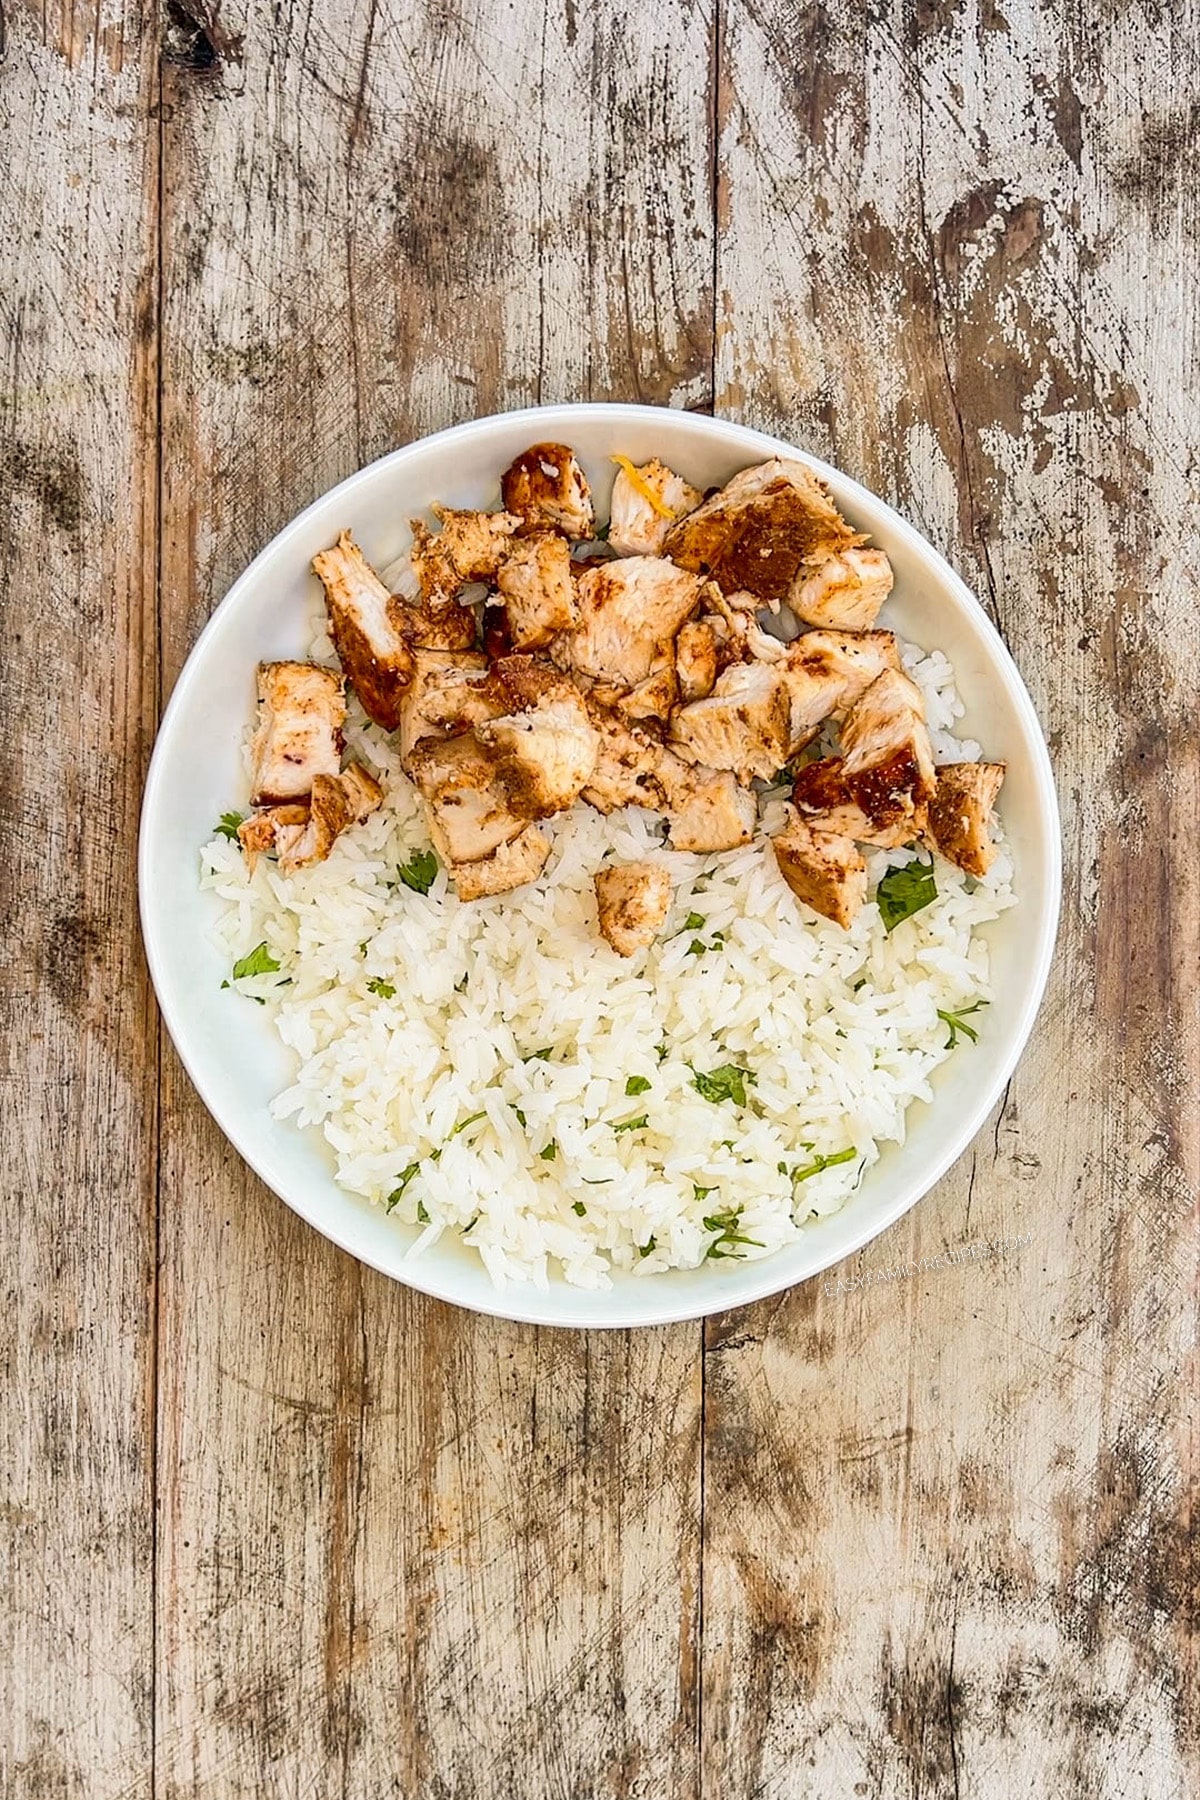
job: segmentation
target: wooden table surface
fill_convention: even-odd
[[[219,1796],[554,1800],[1195,1795],[1200,1789],[1197,1251],[1200,730],[1197,529],[1200,19],[1194,3],[672,0],[621,10],[582,0],[364,0],[359,4],[3,0],[0,461],[3,664],[4,1435],[0,1455],[0,1792],[10,1800]],[[140,794],[159,711],[206,616],[247,561],[301,506],[367,460],[433,427],[534,401],[633,398],[745,419],[824,455],[894,502],[966,575],[1007,637],[1046,725],[1061,788],[1067,869],[1062,935],[1047,1003],[1017,1075],[969,1154],[916,1210],[834,1279],[942,1256],[947,1266],[838,1293],[817,1282],[706,1325],[596,1336],[504,1325],[411,1295],[325,1243],[254,1180],[206,1117],[158,1024],[137,935],[134,856]],[[948,1255],[1025,1234],[1003,1258]]]

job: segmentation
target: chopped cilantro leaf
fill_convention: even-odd
[[[646,1077],[634,1075],[627,1078],[625,1086],[625,1093],[627,1097],[633,1097],[650,1090],[652,1084]]]
[[[644,1259],[650,1255],[656,1248],[656,1239],[652,1235],[644,1245],[639,1245],[638,1248],[639,1257]]]
[[[578,1217],[586,1216],[587,1210],[585,1204],[578,1200],[573,1203],[572,1209]]]
[[[693,1070],[693,1084],[702,1097],[714,1103],[731,1100],[741,1108],[747,1105],[746,1085],[756,1085],[756,1076],[750,1071],[737,1065],[725,1064],[708,1073]]]
[[[647,1115],[643,1114],[633,1119],[614,1124],[612,1128],[615,1135],[645,1128],[648,1122]]]
[[[399,880],[411,890],[424,894],[428,893],[437,875],[439,867],[438,858],[432,850],[417,850],[408,862],[398,868]]]
[[[410,1163],[402,1173],[395,1189],[389,1194],[385,1203],[385,1210],[390,1213],[401,1199],[406,1188],[419,1172],[420,1168],[420,1161]]]
[[[695,932],[703,929],[706,922],[705,916],[692,911],[688,914],[681,931],[685,932]]]
[[[738,1228],[741,1220],[741,1207],[707,1217],[703,1221],[704,1230],[718,1234],[706,1252],[706,1259],[717,1259],[734,1255],[736,1246],[763,1247],[759,1242],[741,1233]]]
[[[430,1216],[423,1202],[418,1199],[416,1210],[416,1216],[419,1223],[426,1224],[430,1223]]]
[[[527,1053],[522,1057],[522,1061],[539,1060],[548,1061],[552,1054],[552,1047],[544,1047]]]
[[[915,858],[907,864],[889,869],[879,882],[876,897],[886,931],[890,934],[897,925],[932,903],[938,896],[932,861],[928,862]]]
[[[218,825],[215,829],[215,834],[233,841],[238,841],[238,828],[243,821],[243,815],[235,811],[229,811],[222,814]]]
[[[557,1145],[555,1140],[551,1139],[539,1154],[540,1159],[549,1162],[555,1161],[557,1156]]]
[[[234,963],[232,973],[235,980],[277,972],[281,966],[278,960],[274,958],[264,940],[247,955]]]
[[[484,1111],[478,1111],[457,1123],[450,1131],[449,1137],[454,1138],[467,1129],[471,1125],[487,1116]]]
[[[368,981],[367,985],[368,991],[380,997],[389,999],[395,996],[396,990],[393,984],[379,978],[375,978]]]
[[[846,1149],[828,1156],[818,1153],[810,1164],[794,1169],[792,1175],[793,1183],[798,1183],[831,1168],[856,1160],[858,1153],[854,1145]]]
[[[694,938],[689,946],[687,953],[689,955],[704,955],[706,947],[702,941]]]

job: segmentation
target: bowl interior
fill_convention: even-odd
[[[368,1264],[441,1298],[506,1317],[580,1326],[625,1326],[698,1316],[778,1291],[835,1263],[874,1237],[916,1201],[965,1148],[1003,1088],[1030,1030],[1044,986],[1053,945],[1061,877],[1057,810],[1048,756],[1031,703],[1007,652],[976,600],[939,555],[887,505],[830,467],[805,457],[829,483],[847,518],[889,552],[897,582],[883,622],[926,649],[941,648],[951,660],[968,713],[957,729],[1009,766],[1001,809],[1013,856],[1019,906],[989,927],[995,995],[979,1045],[937,1071],[933,1105],[913,1104],[905,1144],[888,1147],[843,1211],[808,1227],[800,1241],[761,1262],[620,1278],[610,1292],[584,1292],[561,1283],[496,1290],[474,1253],[446,1239],[413,1261],[405,1258],[414,1233],[334,1185],[332,1158],[318,1133],[272,1122],[268,1102],[290,1080],[291,1062],[262,1010],[220,991],[225,965],[210,936],[217,904],[198,887],[198,853],[220,815],[245,793],[238,746],[254,703],[254,669],[259,660],[306,655],[310,610],[319,590],[308,566],[312,555],[349,527],[374,563],[386,566],[408,543],[407,521],[436,499],[460,507],[498,504],[498,475],[519,451],[540,438],[570,442],[583,461],[604,517],[615,451],[639,461],[658,455],[701,489],[721,483],[740,468],[773,454],[804,454],[761,434],[699,415],[633,406],[566,406],[495,416],[407,446],[353,476],[296,518],[238,579],[204,630],[175,688],[157,740],[143,808],[139,872],[143,927],[152,977],[170,1034],[204,1102],[232,1142],[266,1182],[316,1228]]]

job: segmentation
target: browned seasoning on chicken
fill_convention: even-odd
[[[578,617],[568,540],[555,532],[547,529],[514,539],[497,574],[497,586],[506,606],[510,649],[526,652],[547,647],[558,633],[573,627]]]
[[[480,860],[514,838],[525,828],[527,818],[514,810],[495,754],[479,743],[474,731],[442,742],[428,736],[416,743],[407,760],[408,773],[423,797],[433,845],[444,862],[459,863]]]
[[[503,475],[501,486],[504,507],[511,513],[519,516],[525,529],[552,528],[571,540],[586,540],[591,537],[595,522],[590,486],[574,453],[568,446],[554,443],[542,443],[532,446],[517,457]]]
[[[849,838],[815,832],[802,820],[795,820],[770,840],[781,874],[796,897],[818,913],[847,930],[867,897],[867,876],[865,858]]]
[[[659,765],[659,779],[665,790],[670,845],[676,849],[700,854],[734,849],[751,841],[757,817],[755,793],[739,785],[732,772],[685,764],[668,752]]]
[[[452,605],[466,585],[495,580],[520,521],[513,513],[450,509],[435,504],[432,509],[441,527],[435,535],[419,520],[410,521],[413,540],[410,558],[424,601],[435,610]]]
[[[675,633],[696,607],[703,584],[702,577],[685,572],[664,558],[634,557],[609,561],[587,570],[578,579],[579,624],[555,640],[551,653],[559,668],[630,689],[646,679],[658,665],[671,662]]]
[[[781,668],[791,699],[789,758],[812,741],[827,718],[840,718],[885,670],[901,668],[894,634],[884,631],[859,632],[816,630],[801,635],[786,650]]]
[[[936,771],[936,783],[928,814],[928,834],[937,850],[950,862],[977,878],[985,876],[993,863],[996,852],[990,831],[991,812],[1005,777],[1006,765],[998,763],[966,762],[940,766]]]
[[[594,879],[600,932],[622,957],[629,957],[653,941],[666,919],[671,903],[671,882],[668,872],[660,865],[648,862],[634,862],[599,870]]]
[[[313,557],[312,567],[324,586],[331,636],[342,667],[367,715],[385,730],[395,730],[399,719],[400,704],[412,674],[414,658],[394,615],[396,606],[387,588],[365,559],[349,532],[342,532],[335,546]]]
[[[284,875],[326,860],[338,835],[350,825],[361,822],[380,806],[383,792],[377,781],[360,764],[351,764],[339,775],[318,774],[314,778],[308,803],[290,803],[266,808],[243,821],[237,833],[252,874],[259,855],[275,852]]]
[[[724,487],[671,528],[664,541],[663,552],[684,568],[708,572],[727,595],[741,589],[762,601],[786,600],[811,570],[865,541],[845,523],[824,484],[802,462],[775,459],[736,474]]]
[[[756,777],[770,779],[786,761],[790,736],[791,705],[787,684],[775,666],[761,663],[732,665],[718,677],[710,696],[680,708],[674,715],[671,734],[673,746],[690,760],[716,768],[732,770],[743,785]]]
[[[536,879],[543,869],[551,848],[550,840],[533,825],[528,825],[519,834],[486,857],[467,863],[449,865],[449,871],[459,900],[471,901],[507,892]]]
[[[473,652],[444,652],[420,650],[414,653],[413,678],[402,702],[399,731],[401,761],[404,767],[415,745],[424,738],[445,738],[460,735],[485,719],[499,716],[508,709],[507,697],[496,688],[486,656]]]
[[[259,718],[250,746],[253,768],[251,801],[257,808],[308,797],[316,775],[335,775],[339,772],[346,710],[343,679],[339,673],[310,663],[279,661],[258,665]]]
[[[871,684],[849,712],[841,730],[842,755],[822,759],[799,770],[792,795],[798,812],[819,832],[888,847],[910,843],[925,827],[928,802],[934,791],[934,771],[920,692],[904,674],[889,668]]]
[[[594,771],[599,750],[599,739],[578,693],[556,699],[543,699],[528,710],[481,723],[474,728],[477,741],[494,751],[511,808],[523,818],[544,819],[571,806],[579,796]]]

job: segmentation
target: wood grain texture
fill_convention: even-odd
[[[0,85],[12,175],[0,188],[5,368],[0,393],[0,570],[6,629],[2,992],[6,1159],[0,1792],[17,1800],[342,1796],[344,1800],[753,1800],[1006,1800],[1011,1793],[1182,1800],[1200,1789],[1197,1522],[1200,883],[1193,850],[1200,795],[1196,365],[1200,28],[1194,1],[1114,6],[676,0],[645,10],[393,0],[269,9],[173,0],[158,13],[3,4]],[[206,1118],[167,1044],[158,1051],[136,932],[132,844],[156,704],[229,581],[299,507],[366,460],[418,433],[497,408],[576,397],[640,398],[741,416],[827,456],[895,502],[974,583],[1011,645],[1049,730],[1063,804],[1068,877],[1058,963],[1032,1048],[971,1154],[905,1222],[829,1278],[700,1329],[576,1337],[464,1316],[401,1290],[327,1246],[254,1181]],[[930,1267],[971,1244],[1033,1234],[1007,1257]]]
[[[149,1795],[152,1722],[152,1489],[155,1032],[137,933],[134,858],[140,790],[154,717],[156,131],[150,119],[156,73],[152,36],[134,9],[104,4],[83,20],[10,13],[0,87],[5,146],[0,195],[0,342],[0,598],[4,620],[0,892],[0,1041],[4,1120],[0,1466],[0,1792],[7,1796]]]
[[[626,1338],[574,1337],[461,1316],[364,1271],[297,1223],[235,1163],[169,1056],[164,1073],[159,1704],[158,1770],[164,1793],[375,1796],[654,1795],[694,1789],[698,1682],[700,1335],[696,1326]],[[710,43],[703,13],[673,6],[635,33],[571,6],[531,25],[499,5],[472,9],[367,6],[336,19],[323,9],[239,18],[236,51],[213,57],[184,46],[164,81],[163,628],[168,682],[214,602],[248,559],[301,504],[393,444],[461,417],[552,397],[637,391],[652,399],[707,403],[712,370]]]
[[[1075,18],[1033,7],[804,7],[730,7],[721,49],[718,410],[743,411],[837,462],[898,503],[971,579],[1013,647],[1049,731],[1064,805],[1068,879],[1059,956],[1047,1009],[1001,1108],[965,1160],[913,1214],[838,1275],[850,1278],[1031,1228],[1034,1242],[1003,1261],[941,1270],[843,1295],[821,1282],[710,1328],[706,1419],[704,1793],[1188,1795],[1200,1780],[1196,1726],[1197,1567],[1192,1512],[1196,1464],[1197,879],[1187,860],[1197,804],[1197,684],[1194,316],[1196,117],[1169,74],[1195,57],[1195,18],[1184,9]]]

